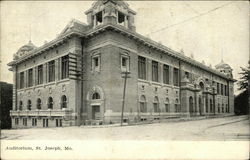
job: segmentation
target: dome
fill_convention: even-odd
[[[223,59],[220,63],[215,66],[216,69],[231,69],[231,67],[227,64],[223,62]]]
[[[25,55],[29,52],[37,48],[30,40],[29,43],[25,45],[18,49],[17,53],[15,54],[19,57]]]

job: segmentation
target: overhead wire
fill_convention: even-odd
[[[177,23],[169,25],[158,30],[148,33],[147,35],[153,34],[167,29],[181,24],[191,21],[198,18],[202,16],[204,16],[210,13],[222,8],[231,4],[235,2],[233,1],[228,3],[227,3],[220,6],[214,8],[206,12],[202,13],[199,14],[199,15],[189,18]]]

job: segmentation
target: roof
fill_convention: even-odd
[[[107,24],[99,26],[93,29],[88,29],[88,25],[86,27],[84,23],[79,23],[79,21],[74,20],[69,23],[69,24],[73,24],[73,27],[67,26],[69,27],[66,26],[62,33],[55,39],[47,43],[42,46],[32,50],[30,54],[23,57],[15,61],[10,62],[8,65],[11,66],[19,63],[29,58],[36,56],[36,55],[56,46],[59,45],[65,41],[66,39],[71,37],[75,35],[76,36],[84,38],[88,38],[105,31],[108,30],[112,30],[116,32],[119,32],[140,42],[147,46],[155,49],[185,62],[202,69],[215,74],[223,78],[228,79],[233,81],[237,81],[236,80],[228,77],[224,74],[210,67],[182,54],[171,49],[146,37],[139,34],[133,31],[131,31],[123,27],[123,26],[111,24]],[[84,28],[84,30],[80,30],[80,28]],[[67,29],[70,28],[72,29]]]
[[[89,30],[89,26],[86,24],[76,19],[71,19],[71,21],[70,21],[59,35],[60,36],[64,35],[64,34],[69,32],[72,31],[76,31],[84,33],[85,31]]]
[[[36,48],[37,48],[30,40],[29,43],[25,45],[24,45],[18,49],[17,53],[23,52],[26,51],[30,51]]]
[[[222,59],[221,62],[214,67],[217,69],[232,69],[228,64],[224,63],[224,62]]]
[[[127,10],[133,14],[136,14],[136,12],[129,8],[129,4],[126,2],[122,0],[98,0],[92,4],[91,8],[86,11],[85,10],[85,14],[89,14],[88,13],[93,11],[94,9],[99,7],[108,2],[113,2],[111,3],[118,4],[120,6],[122,6],[127,9]]]

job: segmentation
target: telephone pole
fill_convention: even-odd
[[[125,75],[122,75],[122,78],[124,78],[124,85],[123,94],[122,105],[121,120],[121,127],[123,124],[123,118],[124,110],[125,100],[126,88],[127,78],[130,78],[129,74],[131,73],[127,71],[121,73]]]

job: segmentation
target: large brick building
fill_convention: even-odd
[[[124,116],[124,121],[134,121],[155,120],[161,118],[199,116],[207,116],[221,114],[234,114],[234,95],[233,91],[234,81],[231,67],[223,62],[213,68],[175,51],[137,33],[134,22],[135,12],[131,10],[126,2],[110,0],[99,0],[93,4],[91,8],[85,12],[87,16],[87,24],[74,20],[70,21],[57,38],[38,48],[30,42],[19,49],[14,56],[14,60],[9,63],[14,74],[13,103],[11,114],[13,128],[38,126],[42,127],[66,126],[87,124],[94,121],[98,121],[102,123],[115,123],[120,121],[122,104],[124,79],[121,72],[131,72],[130,77],[127,82]]]

